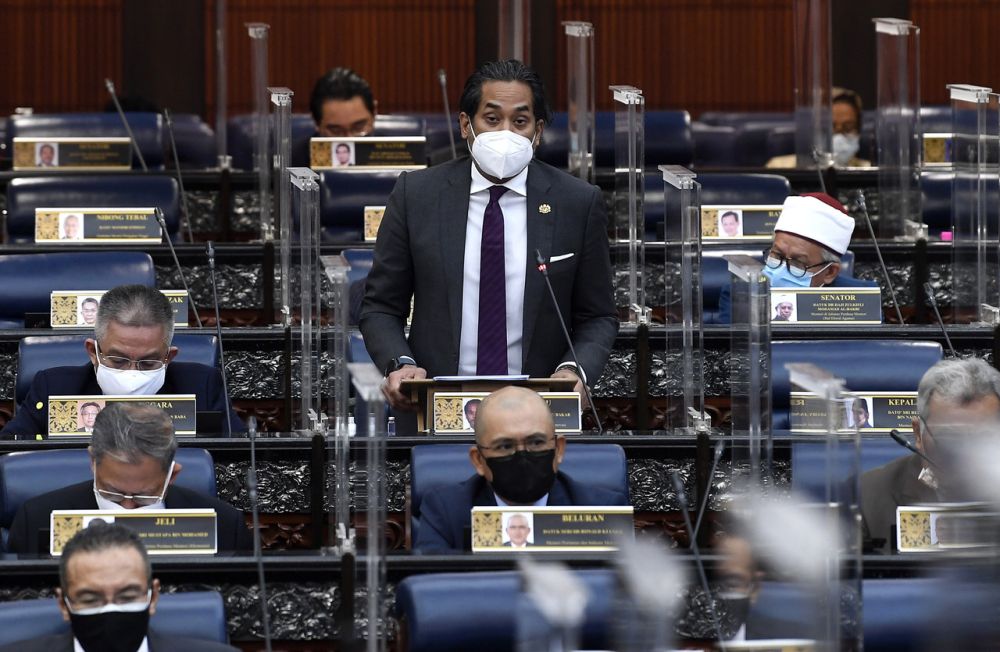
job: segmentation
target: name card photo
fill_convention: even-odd
[[[701,211],[702,239],[707,240],[754,240],[769,241],[773,236],[773,230],[782,209],[782,205],[703,205]]]
[[[917,392],[862,392],[851,392],[853,400],[841,404],[843,412],[837,416],[840,429],[852,429],[856,426],[862,433],[887,433],[894,429],[909,431],[913,419],[917,418]],[[790,396],[790,424],[792,432],[811,433],[827,433],[827,402],[809,392],[791,391]]]
[[[14,171],[25,170],[127,170],[132,168],[132,147],[128,137],[60,137],[44,138],[14,137],[13,142],[13,167]]]
[[[805,639],[763,639],[759,640],[739,641],[725,641],[725,649],[740,652],[813,652],[818,649],[816,641]]]
[[[378,231],[380,227],[386,207],[384,206],[364,206],[364,242],[376,242]]]
[[[422,136],[398,136],[396,137],[370,137],[348,138],[314,137],[310,142],[310,167],[315,170],[360,168],[373,169],[417,169],[426,167],[426,138]]]
[[[35,243],[71,245],[102,243],[113,244],[161,244],[162,232],[153,208],[35,208]]]
[[[997,514],[985,510],[983,504],[947,504],[920,506],[898,506],[896,514],[896,529],[898,550],[902,553],[915,552],[936,552],[950,550],[974,548],[992,545]]]
[[[599,506],[595,507],[473,507],[472,512],[472,552],[508,552],[522,550],[532,550],[548,552],[599,551],[614,551],[622,538],[634,538],[633,507]]]
[[[141,396],[137,395],[53,395],[48,398],[48,437],[85,437],[91,434],[94,420],[99,412],[110,402],[133,402],[152,405],[166,411],[174,425],[176,436],[196,435],[197,404],[195,394]]]
[[[433,398],[431,420],[433,425],[432,434],[465,435],[474,433],[475,421],[479,406],[484,398],[488,396],[490,392],[436,392]],[[581,422],[582,418],[580,396],[578,392],[539,392],[540,396],[546,401],[553,415],[556,433],[581,433]]]
[[[948,167],[954,162],[953,153],[954,133],[925,133],[923,136],[923,165],[931,167]]]
[[[809,288],[791,288],[772,288],[770,298],[772,323],[803,324],[809,325],[828,324],[882,324],[881,289],[876,287],[834,288],[829,287]]]
[[[93,328],[96,322],[97,311],[104,291],[52,291],[50,295],[50,323],[52,328]],[[189,327],[188,318],[189,297],[187,291],[181,290],[160,290],[167,298],[174,312],[174,327]]]
[[[56,510],[50,514],[50,555],[60,556],[65,546],[76,533],[87,527],[94,521],[123,524],[137,533],[142,540],[149,554],[215,554],[217,550],[217,516],[214,509],[167,509],[163,510],[124,510],[112,511],[90,510]]]

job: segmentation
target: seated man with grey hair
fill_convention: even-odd
[[[934,463],[929,463],[916,454],[910,454],[863,474],[861,480],[861,499],[864,539],[884,540],[884,547],[887,551],[895,537],[896,507],[961,500],[963,491],[959,485],[965,469],[953,463],[957,454],[955,435],[968,438],[984,428],[996,427],[1000,420],[1000,373],[981,359],[942,360],[926,372],[918,386],[918,417],[912,420],[916,448]]]
[[[217,368],[195,363],[173,362],[179,349],[171,345],[174,328],[173,310],[168,300],[159,290],[141,285],[118,286],[104,294],[99,306],[94,335],[84,343],[91,362],[80,366],[61,366],[40,371],[34,376],[30,389],[11,420],[0,433],[0,439],[31,439],[48,436],[48,397],[54,395],[124,395],[195,394],[198,411],[219,413],[229,419],[233,431],[244,431],[245,427],[226,400],[221,374]]]
[[[47,548],[39,545],[40,537],[47,541],[51,512],[55,510],[191,509],[200,508],[215,509],[217,516],[217,542],[219,551],[252,550],[252,538],[242,513],[218,499],[173,484],[183,467],[174,460],[177,447],[172,420],[161,408],[137,403],[111,403],[97,415],[89,449],[93,479],[29,499],[18,509],[11,527],[8,545],[9,552],[37,554]]]

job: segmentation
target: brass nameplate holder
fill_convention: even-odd
[[[181,395],[153,395],[149,396],[129,395],[49,395],[48,406],[48,434],[50,438],[65,437],[89,437],[88,422],[92,424],[92,416],[88,413],[96,404],[98,414],[109,402],[126,402],[152,405],[163,409],[170,417],[174,425],[176,436],[196,436],[197,403],[195,394]]]
[[[75,534],[97,520],[124,525],[138,534],[150,555],[215,554],[217,550],[217,517],[214,509],[167,509],[163,510],[117,510],[113,511],[91,510],[54,510],[50,516],[50,555],[60,556],[65,546]]]
[[[97,310],[104,291],[82,290],[54,291],[50,293],[50,323],[52,328],[94,328]],[[160,290],[169,301],[174,313],[174,327],[189,327],[188,316],[189,297],[187,291],[181,290]]]
[[[954,133],[925,133],[923,136],[923,165],[927,167],[948,167],[952,165],[954,160],[953,155]]]
[[[133,244],[156,245],[162,243],[162,232],[153,208],[35,208],[35,243],[67,245],[98,244]]]
[[[426,167],[426,138],[422,136],[400,136],[396,137],[369,137],[347,138],[315,137],[310,140],[310,167],[315,170],[363,168],[368,170],[377,169],[418,169]]]
[[[997,513],[988,511],[982,503],[953,503],[922,506],[898,506],[896,512],[896,529],[898,550],[902,553],[917,552],[934,552],[978,548],[992,545]]]
[[[830,325],[835,324],[882,324],[882,311],[881,290],[877,287],[844,287],[792,288],[772,288],[770,298],[772,324]]]
[[[473,507],[472,512],[472,552],[513,552],[528,550],[547,552],[606,551],[616,550],[619,542],[624,538],[634,538],[633,508],[629,506],[599,506],[595,507]],[[523,534],[520,538],[526,541],[523,547],[512,542],[511,535],[514,531],[510,526],[512,518]],[[526,523],[527,533],[522,529]]]
[[[851,391],[852,400],[842,404],[843,410],[838,419],[839,427],[843,429],[853,429],[856,425],[862,433],[887,433],[894,429],[909,431],[913,419],[917,418],[917,392]],[[790,426],[792,432],[809,433],[827,433],[827,422],[826,401],[809,392],[799,391],[791,391],[790,396]]]
[[[364,242],[376,242],[378,231],[380,227],[386,207],[384,206],[364,206]]]
[[[473,434],[475,417],[479,404],[490,392],[474,391],[466,392],[436,392],[433,398],[431,422],[433,426],[430,433],[444,435],[463,435]],[[556,433],[581,433],[581,404],[579,392],[546,392],[538,392],[549,406],[554,418]]]
[[[131,141],[126,137],[55,137],[47,138],[25,137],[14,137],[13,142],[13,167],[15,171],[30,170],[69,171],[100,170],[129,170],[132,166],[132,154]]]
[[[717,240],[770,241],[773,237],[774,228],[783,208],[781,205],[702,205],[701,210],[702,240]]]

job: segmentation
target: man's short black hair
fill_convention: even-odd
[[[317,80],[310,98],[310,109],[314,120],[318,125],[321,120],[323,104],[329,100],[339,100],[346,101],[355,97],[360,96],[368,111],[373,115],[375,114],[375,104],[369,83],[352,69],[342,67],[338,67],[331,70]]]
[[[527,84],[531,90],[534,117],[548,125],[551,121],[550,109],[546,99],[544,86],[540,77],[535,70],[518,60],[510,59],[485,63],[467,79],[460,100],[460,110],[471,118],[475,116],[482,98],[482,85],[489,81],[520,82]]]
[[[90,303],[92,303],[99,306],[99,302],[96,298],[92,297],[87,297],[81,302],[81,306]]]
[[[152,583],[152,567],[145,547],[141,539],[135,531],[123,525],[96,520],[87,527],[76,533],[64,546],[59,566],[60,582],[64,595],[68,589],[68,564],[73,555],[77,553],[93,553],[115,548],[133,548],[140,554],[146,567],[147,587]]]

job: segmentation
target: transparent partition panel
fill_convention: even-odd
[[[679,223],[680,240],[666,240],[664,254],[666,287],[666,359],[671,367],[676,359],[680,364],[680,383],[668,383],[666,428],[684,428],[691,432],[708,431],[711,425],[704,409],[704,375],[703,300],[701,288],[701,253],[700,184],[695,181],[696,174],[681,166],[659,166],[664,182],[665,223]],[[666,232],[674,233],[679,230],[667,227]]]
[[[730,376],[731,380],[731,417],[733,442],[731,448],[734,474],[733,489],[737,494],[752,491],[769,478],[772,458],[770,336],[770,296],[768,278],[762,273],[763,263],[747,255],[726,255],[730,274],[732,307]]]
[[[321,283],[319,257],[320,244],[319,229],[319,192],[318,175],[309,168],[288,168],[291,190],[291,210],[298,226],[299,260],[298,271],[300,291],[293,296],[289,314],[298,314],[301,326],[294,353],[299,362],[300,400],[299,413],[295,419],[295,428],[299,430],[312,430],[322,411],[320,388],[321,324]],[[283,276],[282,283],[292,281],[287,276]]]
[[[228,77],[226,43],[226,28],[227,0],[215,0],[215,65],[216,69],[215,102],[215,129],[218,165],[220,169],[226,169],[230,167],[231,158],[228,154],[227,143],[227,119]]]
[[[252,72],[251,85],[254,101],[254,140],[253,163],[258,175],[260,214],[260,233],[262,240],[273,239],[270,188],[271,161],[269,148],[270,138],[270,125],[267,94],[269,25],[264,23],[246,23],[251,44]]]
[[[293,91],[283,87],[268,88],[272,105],[274,109],[274,207],[280,241],[280,263],[283,269],[290,267],[291,253],[291,237],[292,229],[289,199],[290,187],[287,170],[291,161],[291,112]],[[281,306],[290,305],[290,297],[285,294],[290,288],[290,284],[282,283]],[[274,225],[266,227],[273,233]]]
[[[880,210],[878,235],[882,238],[914,239],[925,236],[921,210],[920,175],[922,156],[920,119],[919,38],[920,30],[909,21],[895,18],[875,18],[877,66],[877,99],[876,136],[878,153]]]
[[[612,219],[613,241],[620,246],[614,249],[619,252],[613,262],[616,276],[616,296],[620,313],[627,314],[627,321],[633,324],[647,322],[648,316],[645,294],[644,191],[644,99],[642,91],[632,86],[611,86],[615,111],[615,169],[614,214]]]
[[[997,264],[995,246],[991,248],[986,207],[987,173],[989,169],[987,154],[988,131],[987,116],[991,101],[991,88],[965,85],[949,85],[952,109],[953,133],[953,162],[954,172],[952,194],[953,245],[953,314],[955,323],[972,323],[980,320],[980,312],[984,304],[997,305],[996,272],[989,269]]]
[[[357,441],[365,448],[364,459],[357,459],[358,466],[364,466],[365,484],[365,496],[358,496],[358,510],[364,509],[365,517],[365,554],[364,567],[366,599],[366,630],[364,634],[367,652],[383,652],[386,648],[387,635],[386,538],[386,430],[385,405],[381,391],[383,376],[372,363],[352,363],[348,365],[356,396],[365,408],[364,417],[367,421],[367,436]]]
[[[498,59],[516,59],[526,63],[530,63],[531,45],[530,41],[531,25],[531,0],[497,0],[498,54]]]
[[[594,177],[595,122],[594,51],[594,31],[592,23],[577,21],[563,21],[566,38],[566,43],[569,149],[568,172],[593,183]]]
[[[796,154],[797,167],[829,167],[832,161],[831,72],[831,0],[793,0],[793,16],[795,95]]]
[[[350,515],[350,482],[349,465],[350,437],[349,430],[350,390],[348,370],[349,322],[349,277],[350,267],[343,256],[322,256],[320,260],[327,283],[326,301],[328,325],[326,333],[326,350],[329,358],[326,378],[328,390],[327,415],[332,439],[334,468],[335,474],[333,515],[330,540],[343,550],[352,541]]]

